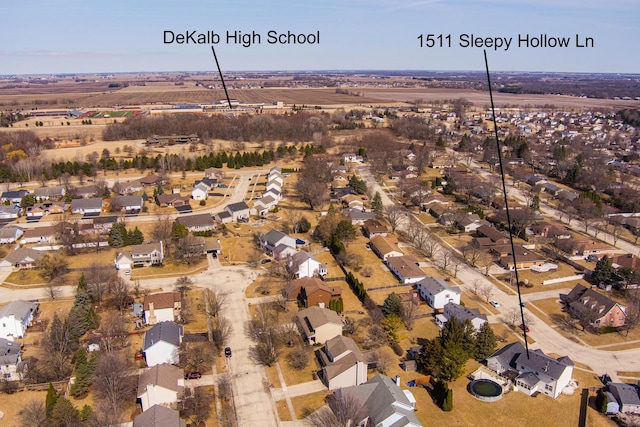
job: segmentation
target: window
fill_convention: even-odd
[[[549,391],[552,391],[553,389],[553,387],[549,384],[545,384],[545,389]]]

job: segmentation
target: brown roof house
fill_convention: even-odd
[[[179,381],[183,379],[183,373],[182,369],[167,363],[163,363],[154,366],[143,371],[139,377],[137,397],[142,405],[143,412],[155,405],[159,405],[168,406],[177,403],[183,392],[182,387],[178,385]]]
[[[323,344],[328,340],[337,336],[342,335],[343,324],[339,316],[335,311],[324,308],[313,306],[300,311],[294,316],[294,320],[305,340],[312,344]]]
[[[610,298],[582,285],[577,284],[568,295],[560,294],[560,298],[567,310],[572,316],[588,320],[592,327],[599,329],[606,326],[611,327],[619,327],[624,326],[626,320],[625,307]]]
[[[367,364],[364,356],[354,340],[350,338],[339,335],[331,339],[327,340],[324,346],[316,352],[316,356],[320,364],[321,368],[319,376],[323,383],[331,390],[358,385],[367,381]]]
[[[330,302],[337,300],[341,297],[342,289],[339,287],[330,287],[325,282],[318,278],[314,277],[304,277],[292,281],[287,290],[289,300],[297,300],[305,307],[319,306],[320,307],[329,307]]]
[[[179,411],[159,405],[154,405],[135,417],[133,423],[133,427],[186,427],[186,421],[180,418]]]
[[[428,276],[418,265],[418,261],[412,256],[396,256],[394,257],[387,257],[386,262],[387,266],[400,281],[401,283],[410,284],[418,282]]]
[[[370,240],[369,245],[372,250],[377,256],[383,260],[387,260],[387,258],[392,257],[399,257],[405,254],[398,248],[397,243],[383,236],[375,236]]]
[[[167,321],[174,321],[180,318],[180,314],[182,297],[180,292],[169,292],[157,294],[147,295],[143,299],[144,316],[146,324],[150,325],[154,325],[160,322]]]
[[[364,222],[362,229],[365,236],[371,239],[372,238],[377,236],[381,236],[386,237],[388,233],[388,228],[376,219],[369,219]]]
[[[515,253],[515,261],[516,259],[518,269],[529,269],[533,266],[538,266],[543,264],[547,261],[545,257],[531,250],[525,248],[521,245],[514,245]],[[499,262],[502,267],[508,270],[514,270],[514,259],[510,245],[497,245],[492,248],[492,251],[500,256]]]
[[[128,270],[134,267],[162,265],[164,257],[163,245],[162,240],[158,242],[149,242],[131,246],[129,251],[120,252],[115,256],[114,263],[117,270]]]

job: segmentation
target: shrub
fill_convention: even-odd
[[[374,271],[372,267],[371,266],[367,266],[362,269],[361,274],[363,277],[367,277],[367,278],[372,276]]]
[[[615,327],[609,326],[605,326],[600,329],[600,333],[604,334],[608,333],[617,332],[617,328]]]
[[[204,200],[200,200],[199,205],[202,206],[206,206],[206,201]]]
[[[447,393],[445,399],[442,406],[442,410],[446,412],[451,411],[452,411],[453,407],[453,396],[452,398],[453,390],[448,388]]]
[[[308,364],[309,360],[309,356],[308,352],[303,349],[296,349],[289,354],[288,359],[289,364],[293,369],[300,370],[304,369]]]
[[[392,343],[391,347],[396,355],[398,356],[402,356],[404,353],[404,351],[401,346],[397,343]]]

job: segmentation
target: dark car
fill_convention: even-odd
[[[200,379],[202,375],[201,374],[200,372],[191,372],[185,375],[185,379],[189,380],[194,379]]]
[[[226,347],[224,351],[225,353],[225,357],[229,358],[230,356],[231,358],[232,352],[230,347]]]

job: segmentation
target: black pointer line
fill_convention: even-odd
[[[232,109],[232,105],[229,96],[226,85],[224,81],[223,75],[218,61],[214,46],[212,44],[211,47],[216,65],[219,73],[220,77],[224,90],[228,103],[230,109]]]
[[[492,88],[490,78],[489,69],[486,50],[484,50],[484,58],[491,105],[495,136],[502,184],[508,225],[510,242],[514,266],[521,319],[527,357],[529,360],[529,350],[527,338],[527,327],[524,318],[524,308],[521,295],[516,256],[514,245],[512,225],[510,216],[503,164],[500,145],[499,142],[497,125],[494,102],[492,94]]]

